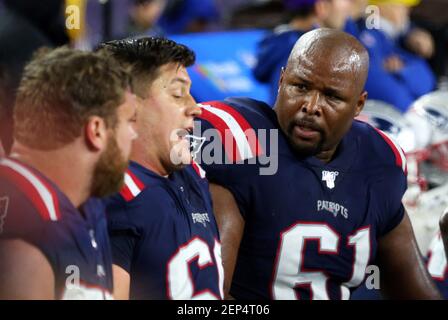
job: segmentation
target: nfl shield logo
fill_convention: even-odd
[[[326,181],[326,185],[329,189],[333,189],[335,186],[335,182],[336,178],[339,174],[339,172],[334,171],[323,171],[322,174],[322,181]]]

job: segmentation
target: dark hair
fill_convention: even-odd
[[[143,38],[116,40],[104,43],[100,45],[100,49],[106,50],[110,54],[117,60],[125,66],[129,66],[134,84],[135,93],[143,97],[145,90],[142,86],[146,86],[152,83],[152,81],[158,77],[158,71],[161,66],[170,63],[175,63],[185,67],[193,65],[195,61],[195,55],[193,51],[184,45],[180,44],[168,39],[151,37],[145,37]]]
[[[115,128],[117,121],[117,107],[123,103],[126,90],[131,88],[130,74],[111,57],[103,54],[70,49],[66,47],[62,47],[52,50],[41,50],[36,53],[30,63],[25,67],[22,79],[18,89],[14,113],[15,129],[14,138],[19,142],[33,148],[43,150],[50,150],[59,148],[71,142],[82,134],[82,129],[89,117],[96,115],[103,118],[108,128]]]

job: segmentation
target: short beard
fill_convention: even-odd
[[[111,135],[109,138],[108,145],[95,166],[91,190],[91,196],[100,198],[108,196],[120,191],[124,184],[124,178],[125,172],[130,162],[124,158],[118,146],[115,136]]]
[[[302,146],[297,144],[292,137],[294,128],[294,123],[291,123],[288,128],[288,131],[286,135],[290,146],[296,156],[300,158],[304,158],[314,156],[320,153],[323,149],[324,143],[326,139],[325,138],[325,134],[321,131],[319,131],[321,135],[321,138],[317,144],[313,146],[307,146],[309,147]]]

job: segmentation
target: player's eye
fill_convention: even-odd
[[[340,101],[340,98],[338,96],[332,95],[327,95],[327,98],[332,101]]]
[[[305,84],[300,83],[296,83],[295,85],[294,83],[294,87],[299,91],[306,91],[308,90],[308,86]]]
[[[171,91],[171,93],[172,97],[176,99],[180,99],[184,97],[184,91],[183,89],[178,87]]]
[[[327,96],[329,100],[335,103],[339,103],[339,102],[343,101],[343,98],[339,96],[335,95],[329,95]]]

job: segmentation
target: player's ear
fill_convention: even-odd
[[[366,101],[368,97],[368,95],[367,91],[365,91],[360,95],[355,108],[355,117],[359,116],[359,115],[362,111],[364,107]]]
[[[107,134],[108,130],[104,119],[98,116],[91,116],[88,120],[84,128],[85,132],[85,139],[88,147],[94,149],[92,150],[99,151],[105,149],[107,142]]]

